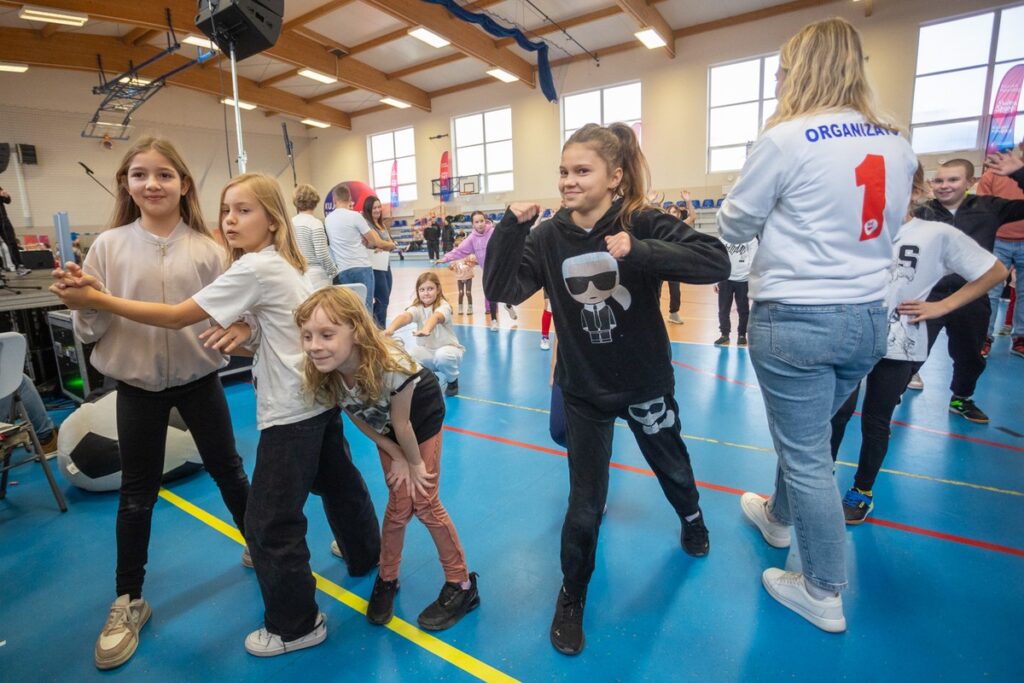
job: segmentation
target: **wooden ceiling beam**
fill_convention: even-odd
[[[305,25],[322,17],[332,13],[337,10],[354,1],[352,0],[332,0],[323,5],[297,17],[294,19],[283,23],[282,28],[282,32],[286,32]]]
[[[257,82],[257,86],[261,88],[268,88],[278,83],[298,75],[299,68],[293,68],[285,71],[281,73],[267,78]]]
[[[137,27],[130,30],[119,39],[126,45],[135,45],[138,40],[150,33],[150,29],[142,27]]]
[[[0,27],[0,60],[20,62],[32,65],[94,72],[98,70],[96,55],[102,55],[105,68],[115,74],[127,70],[130,62],[138,64],[159,53],[159,49],[148,45],[126,46],[119,38],[79,33],[67,33],[61,40],[61,50],[56,50],[34,30],[16,29]],[[303,118],[315,118],[346,129],[351,129],[351,120],[347,113],[321,104],[308,104],[298,97],[287,92],[270,88],[261,88],[252,80],[239,77],[239,98],[265,108]],[[221,88],[220,79],[214,71],[189,68],[169,78],[168,84],[220,96]],[[170,54],[157,64],[140,71],[141,76],[155,77],[168,70],[188,63],[188,58]]]
[[[51,23],[49,23],[44,25],[40,30],[39,28],[39,34],[42,38],[46,39],[57,33],[60,29],[62,25]]]
[[[632,17],[636,23],[639,30],[650,28],[654,29],[666,43],[662,50],[671,58],[675,58],[674,32],[659,11],[652,6],[645,0],[616,0],[618,6],[622,8],[623,12]]]
[[[387,74],[389,78],[400,78],[433,68],[462,60],[467,58],[465,54],[459,52],[441,57],[414,65]]]
[[[440,6],[421,2],[417,0],[363,0],[363,2],[383,11],[396,18],[414,26],[422,26],[450,42],[453,47],[468,55],[478,59],[491,66],[500,68],[516,76],[521,82],[530,87],[536,87],[536,79],[533,65],[509,50],[496,47],[493,39],[481,30],[454,17]]]
[[[353,92],[360,89],[350,86],[347,86],[331,91],[318,94],[305,99],[306,103],[313,104],[318,103],[334,97],[339,96]]]

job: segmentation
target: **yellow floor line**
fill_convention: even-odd
[[[518,680],[402,620],[395,616],[386,627],[407,640],[475,677],[483,681],[510,683]],[[161,488],[159,494],[161,498],[243,546],[244,540],[236,528],[167,489]],[[364,615],[367,608],[367,601],[337,584],[314,572],[317,588],[339,602]]]
[[[1024,497],[1024,492],[1020,491],[973,483],[890,469],[883,467],[880,471],[891,475],[917,479],[936,483],[968,488],[1006,495]],[[683,439],[699,441],[742,449],[775,454],[774,449],[766,447],[720,440],[715,438],[688,434],[683,433]],[[549,410],[459,394],[454,398],[520,410],[546,414],[550,414]],[[835,464],[856,469],[857,463],[837,460]],[[614,426],[629,429],[626,424],[617,420]]]

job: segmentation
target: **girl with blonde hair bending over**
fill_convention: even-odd
[[[722,238],[736,245],[760,237],[760,246],[751,266],[749,291],[753,306],[748,334],[751,359],[757,374],[778,459],[775,490],[768,501],[751,492],[741,496],[742,511],[772,547],[790,547],[790,525],[798,542],[786,567],[798,570],[765,569],[761,581],[772,597],[825,631],[844,632],[846,624],[840,592],[846,587],[844,514],[832,470],[829,420],[885,351],[887,328],[886,294],[894,239],[909,201],[916,159],[906,139],[874,109],[858,32],[843,19],[829,19],[808,25],[782,47],[776,89],[778,105],[717,216]]]

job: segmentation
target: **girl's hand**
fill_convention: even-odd
[[[252,333],[250,326],[246,323],[240,321],[233,324],[226,329],[218,325],[214,325],[200,334],[199,339],[203,341],[205,347],[229,354],[240,346],[244,345],[250,338]]]
[[[396,458],[392,457],[391,466],[386,476],[386,482],[389,487],[399,492],[403,486],[407,487],[409,494],[414,495],[413,483],[410,478],[410,470],[407,461],[403,458]]]
[[[433,328],[427,329],[427,327],[423,327],[412,332],[412,336],[421,337],[427,337],[433,332]]]
[[[1003,176],[1007,176],[1019,170],[1024,167],[1024,160],[1020,159],[1009,153],[995,153],[987,157],[984,166],[997,175]]]
[[[64,268],[58,268],[52,271],[51,275],[60,288],[71,287],[92,287],[102,292],[102,288],[97,279],[93,276],[85,274],[79,265],[73,262],[67,262]]]
[[[897,307],[897,311],[902,315],[912,316],[911,323],[918,323],[924,321],[941,317],[949,313],[946,306],[943,301],[928,302],[926,301],[913,300],[901,303]]]
[[[685,190],[681,190],[681,198],[686,202],[689,207],[690,203],[691,196],[689,192]]]
[[[59,297],[64,305],[73,310],[87,309],[96,307],[94,304],[99,294],[97,290],[90,286],[82,287],[70,286],[66,286],[62,283],[58,283],[50,286],[49,291]]]
[[[384,330],[384,335],[389,337],[393,337],[395,332],[391,328]]]
[[[425,497],[428,495],[428,488],[432,486],[432,480],[437,479],[437,473],[429,473],[426,468],[425,463],[421,460],[419,464],[412,465],[408,465],[409,476],[411,480],[413,495],[421,495]]]
[[[509,205],[509,209],[515,216],[518,223],[524,223],[532,220],[540,213],[540,204],[523,202],[518,202]]]
[[[622,260],[630,253],[631,247],[631,235],[624,231],[611,236],[605,236],[607,251],[617,260]]]

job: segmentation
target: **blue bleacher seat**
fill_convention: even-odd
[[[701,208],[701,204],[700,200],[696,199],[695,199],[693,200],[692,201],[692,205],[694,209],[698,209]]]
[[[719,197],[716,203],[716,207],[721,207],[724,200],[724,197]]]
[[[675,205],[679,208],[682,209],[686,209],[687,207],[687,202],[684,200],[678,200]]]
[[[662,205],[662,209],[667,209],[672,206],[673,206],[673,202],[671,201],[664,201]]]
[[[700,208],[705,209],[710,209],[715,208],[715,203],[713,199],[703,199],[702,203]]]

